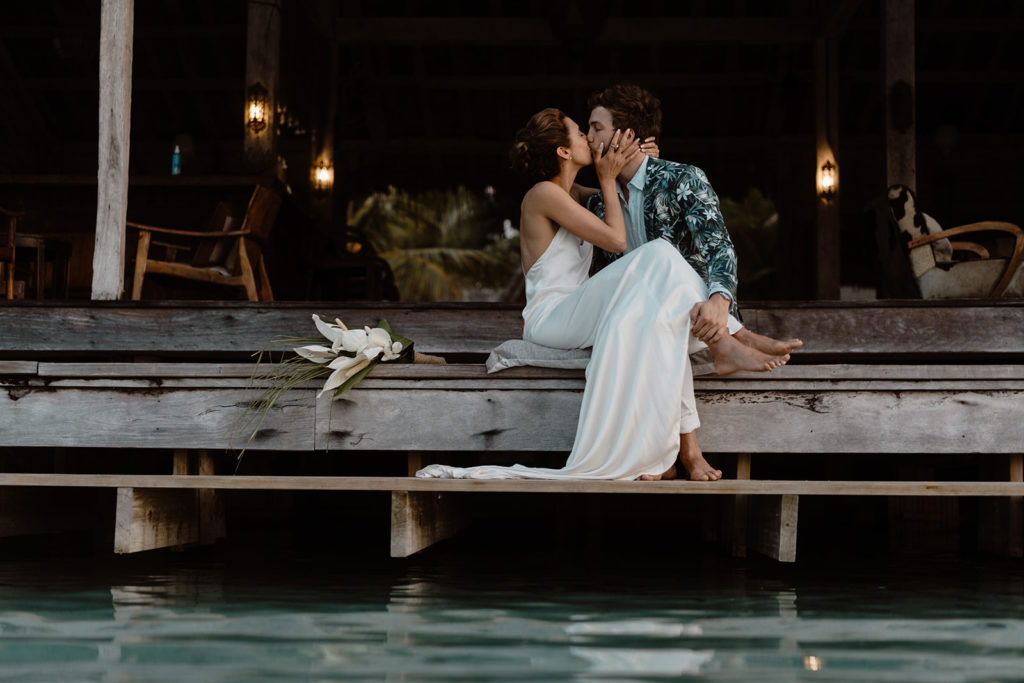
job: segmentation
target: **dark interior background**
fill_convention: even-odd
[[[282,1],[281,100],[292,117],[279,138],[294,193],[277,234],[280,250],[271,267],[278,298],[303,298],[299,275],[317,242],[308,235],[342,231],[348,202],[391,186],[414,191],[465,186],[476,193],[494,187],[494,220],[517,222],[522,185],[506,168],[505,154],[516,129],[540,107],[557,106],[584,121],[588,93],[615,81],[637,82],[660,95],[665,115],[661,155],[703,167],[720,196],[741,199],[753,187],[768,195],[778,208],[780,249],[771,286],[740,294],[746,298],[813,298],[815,131],[813,38],[844,13],[839,35],[839,149],[843,284],[873,285],[876,258],[866,206],[885,192],[880,0],[827,3],[799,0],[562,1],[502,0],[450,2]],[[247,3],[243,1],[141,0],[135,3],[129,220],[184,227],[204,220],[217,200],[246,201],[254,173],[241,159]],[[986,219],[1024,224],[1021,159],[1024,133],[1024,3],[1008,0],[916,1],[918,188],[920,206],[946,227]],[[6,0],[0,8],[0,205],[34,210],[34,230],[71,235],[76,247],[74,286],[87,289],[95,205],[100,0]],[[331,224],[318,223],[308,213],[311,153],[318,135],[316,113],[329,93],[331,40],[337,41],[334,212]],[[182,147],[184,182],[168,183],[173,145]]]

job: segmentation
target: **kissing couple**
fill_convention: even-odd
[[[416,473],[418,477],[652,480],[675,478],[682,470],[691,481],[715,481],[722,475],[706,461],[695,437],[699,424],[690,354],[709,348],[718,376],[741,371],[767,372],[784,364],[803,343],[797,339],[782,341],[756,334],[742,325],[737,302],[737,260],[715,193],[701,168],[660,159],[650,139],[660,137],[662,116],[659,99],[635,85],[614,85],[589,97],[587,131],[560,109],[548,108],[534,114],[517,135],[510,156],[514,168],[536,182],[526,193],[521,204],[520,243],[526,293],[523,339],[560,350],[592,347],[574,445],[564,468],[482,466],[463,468],[432,464]],[[595,165],[599,188],[586,188],[574,182],[580,168]]]

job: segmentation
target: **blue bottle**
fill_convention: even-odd
[[[176,176],[181,174],[181,158],[180,147],[177,145],[175,145],[172,156],[172,163],[171,174]]]

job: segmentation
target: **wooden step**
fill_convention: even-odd
[[[682,494],[709,495],[741,494],[756,495],[907,496],[1024,496],[1024,482],[924,481],[811,481],[789,480],[722,480],[712,483],[677,480],[657,482],[564,480],[477,480],[423,479],[412,477],[260,476],[230,476],[105,474],[2,473],[0,477],[0,486],[29,486],[72,487],[266,490],[476,492],[507,493]]]

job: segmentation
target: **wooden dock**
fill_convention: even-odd
[[[0,470],[0,527],[7,535],[48,530],[39,520],[39,495],[59,496],[61,491],[117,489],[115,551],[124,552],[217,539],[227,531],[222,499],[226,490],[377,491],[392,494],[392,554],[404,557],[450,535],[464,525],[458,502],[469,493],[713,495],[732,497],[732,552],[743,556],[749,546],[786,562],[795,560],[800,496],[873,496],[952,500],[965,496],[983,498],[985,529],[978,529],[982,548],[1020,557],[1024,543],[1024,419],[1024,303],[958,304],[888,302],[884,304],[763,306],[744,313],[752,329],[775,335],[800,335],[807,343],[792,364],[771,373],[698,378],[695,384],[702,418],[700,440],[705,452],[735,454],[738,478],[713,483],[673,482],[420,480],[410,476],[231,475],[221,470],[231,426],[251,395],[246,388],[253,364],[241,361],[273,335],[311,335],[311,312],[327,312],[359,325],[386,317],[397,331],[415,340],[419,351],[451,357],[451,365],[382,365],[341,401],[316,400],[317,385],[301,387],[287,395],[268,416],[249,449],[269,453],[328,451],[332,457],[358,458],[370,467],[381,452],[406,454],[407,474],[445,454],[548,452],[554,454],[570,451],[583,383],[582,371],[519,368],[487,375],[480,361],[489,349],[520,332],[518,309],[487,306],[381,306],[325,311],[323,304],[10,306],[0,310],[0,449],[115,449],[119,453],[173,453],[173,466],[163,475],[136,469],[114,473],[61,471],[41,457],[39,471]],[[968,481],[901,480],[875,481],[774,479],[762,468],[751,478],[759,454],[938,456],[981,458],[983,473]]]

